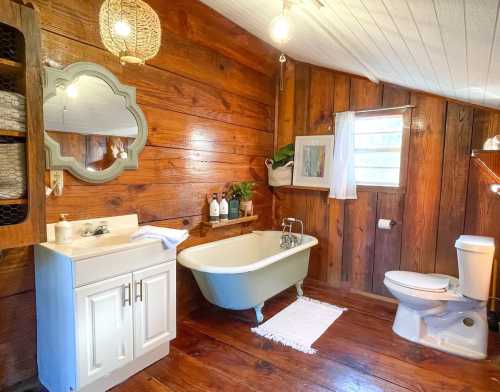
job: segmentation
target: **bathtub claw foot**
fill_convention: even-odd
[[[303,281],[300,281],[295,284],[297,292],[297,296],[300,297],[304,296],[303,295],[303,288],[302,290]]]
[[[260,323],[264,320],[264,316],[262,312],[263,306],[264,308],[264,303],[262,303],[254,307],[255,312],[256,316],[257,322]]]

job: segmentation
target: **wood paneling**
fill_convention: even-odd
[[[400,269],[402,234],[403,224],[404,202],[404,194],[400,193],[378,193],[377,210],[375,223],[377,226],[378,219],[388,219],[393,221],[395,225],[389,230],[379,229],[376,225],[374,258],[373,264],[372,291],[377,294],[388,296],[390,294],[383,283],[385,272]]]
[[[294,138],[295,102],[295,62],[289,61],[285,65],[283,79],[283,91],[279,91],[279,105],[278,122],[277,126],[280,131],[278,132],[276,137],[277,149],[295,142]]]
[[[350,95],[350,110],[357,111],[357,110],[374,109],[381,107],[382,103],[382,93],[383,89],[381,84],[376,84],[369,81],[369,80],[353,77],[351,78]]]
[[[373,265],[374,255],[376,210],[377,206],[377,194],[372,192],[361,192],[357,191],[357,200],[346,200],[345,205],[344,232],[343,251],[343,262],[344,280],[348,280],[354,288],[371,292],[372,284]]]
[[[410,93],[408,90],[395,86],[387,84],[383,84],[383,88],[382,107],[386,108],[397,107],[411,104],[410,103]]]
[[[410,143],[407,190],[405,204],[401,269],[422,272],[434,272],[439,211],[444,138],[444,126],[446,107],[446,101],[440,98],[417,93],[413,93],[411,103],[417,107],[413,109]]]
[[[91,61],[107,67],[122,83],[137,87],[137,99],[148,121],[149,131],[147,144],[140,156],[138,171],[127,171],[114,181],[99,185],[86,184],[66,173],[63,197],[50,196],[47,200],[47,221],[55,222],[59,213],[69,213],[71,220],[138,213],[140,222],[190,230],[190,236],[181,248],[244,233],[250,229],[271,228],[273,196],[268,187],[264,160],[272,154],[274,142],[276,76],[278,52],[196,0],[147,1],[161,16],[163,39],[160,53],[145,66],[121,66],[118,59],[103,48],[98,32],[98,13],[102,0],[79,1],[34,0],[41,13],[43,59],[57,62],[62,66],[78,61]],[[33,248],[5,250],[0,267],[0,388],[35,375],[35,325],[33,279]],[[201,233],[201,223],[208,213],[206,193],[224,190],[233,181],[250,180],[256,182],[255,209],[260,219],[246,227],[228,227]],[[181,320],[187,313],[205,303],[190,271],[178,266],[178,316]],[[106,147],[101,141],[96,140],[98,146]]]
[[[168,71],[149,66],[122,66],[110,52],[63,37],[50,32],[44,31],[42,35],[43,51],[45,57],[64,65],[80,61],[92,61],[104,66],[114,73],[123,83],[137,87],[137,100],[139,104],[161,109],[166,109],[233,124],[272,132],[274,120],[274,107],[228,92],[219,89],[208,84],[195,81]]]
[[[389,84],[375,84],[365,79],[301,63],[295,63],[295,113],[294,136],[329,132],[324,113],[331,110],[333,96],[333,112],[396,107],[411,104],[416,107],[406,112],[408,127],[408,153],[403,150],[402,157],[408,161],[406,172],[402,174],[406,186],[396,189],[373,187],[360,187],[358,201],[328,200],[326,192],[319,192],[309,189],[291,189],[275,192],[275,224],[284,216],[295,216],[307,222],[309,228],[320,235],[320,244],[327,232],[328,247],[322,246],[312,253],[310,275],[336,286],[350,286],[384,295],[390,295],[383,284],[385,271],[396,269],[456,274],[457,264],[454,240],[466,230],[474,235],[492,231],[469,223],[469,229],[464,228],[465,219],[490,226],[495,220],[483,211],[494,209],[493,198],[484,208],[465,207],[476,197],[469,186],[469,196],[466,195],[471,147],[480,148],[487,137],[499,134],[500,116],[498,112],[449,101],[439,97],[411,91]],[[390,230],[376,229],[377,219],[391,219],[397,224]],[[280,113],[289,112],[289,108],[279,107]],[[280,138],[281,127],[277,127],[277,137]],[[286,138],[290,139],[289,127]],[[489,191],[489,199],[494,195]]]
[[[500,113],[496,111],[489,110],[483,109],[474,109],[473,133],[471,149],[482,149],[484,143],[487,139],[500,134]]]
[[[308,115],[308,134],[332,134],[332,127],[334,107],[335,83],[335,77],[333,73],[327,70],[313,67],[310,74],[309,104]]]
[[[464,230],[464,226],[469,168],[469,164],[471,152],[471,146],[473,111],[471,107],[454,103],[448,103],[442,180],[441,189],[441,197],[439,213],[438,237],[436,263],[435,272],[454,276],[458,276],[458,267],[454,242]]]

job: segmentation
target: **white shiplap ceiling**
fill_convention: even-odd
[[[293,37],[284,49],[285,53],[298,60],[365,76],[374,81],[385,81],[411,88],[495,108],[500,108],[500,37],[499,18],[500,0],[320,0],[324,7],[318,8],[313,0],[303,0],[301,5],[293,6],[291,13],[294,23]],[[206,4],[266,42],[273,44],[269,32],[269,26],[274,17],[280,14],[282,0],[201,0]]]

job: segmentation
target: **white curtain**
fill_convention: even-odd
[[[350,111],[336,114],[335,125],[335,142],[333,162],[333,169],[330,188],[330,198],[343,199],[357,199],[355,175],[354,133],[355,129],[355,112]]]

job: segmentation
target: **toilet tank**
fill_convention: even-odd
[[[461,294],[470,298],[483,301],[487,300],[489,296],[489,291],[495,247],[494,239],[490,237],[467,235],[461,235],[455,242],[457,253],[459,272],[459,290]]]

